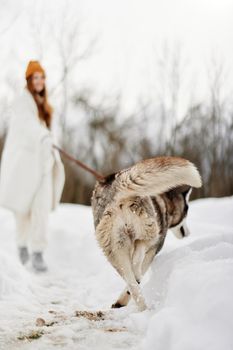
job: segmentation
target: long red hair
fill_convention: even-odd
[[[27,88],[30,92],[32,95],[35,101],[38,108],[38,110],[39,118],[46,123],[47,128],[49,129],[51,128],[52,120],[52,114],[53,110],[49,103],[48,102],[46,87],[45,85],[44,88],[40,93],[35,92],[33,88],[32,77],[33,76],[31,76],[27,78]],[[38,96],[39,95],[42,100],[42,103],[39,103]]]

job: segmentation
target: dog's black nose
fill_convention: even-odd
[[[185,237],[185,231],[182,225],[180,228],[180,231],[183,237]]]

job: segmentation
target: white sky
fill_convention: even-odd
[[[191,95],[197,101],[205,98],[206,88],[206,72],[212,56],[224,63],[227,79],[225,85],[226,94],[233,88],[233,0],[103,0],[77,0],[69,2],[76,12],[78,18],[84,19],[87,36],[99,32],[98,49],[96,54],[77,71],[77,84],[82,85],[92,84],[99,95],[103,94],[107,95],[121,91],[123,95],[124,108],[129,111],[135,106],[140,96],[155,98],[155,89],[159,77],[155,69],[155,63],[158,58],[158,53],[165,42],[171,47],[181,46],[185,58],[182,69],[185,73],[185,80],[182,93],[181,112],[184,108]],[[20,46],[20,58],[25,64],[33,55],[33,49],[28,39],[29,33],[28,27],[22,23],[22,17],[20,17],[15,25],[16,31],[11,33],[11,38],[15,38],[15,46]],[[15,7],[23,7],[24,13],[32,6],[43,7],[52,13],[57,11],[59,4],[64,4],[63,0],[56,1],[52,0],[23,1],[9,0],[12,11],[2,12],[6,21],[11,17]],[[49,61],[55,61],[56,57],[51,56]],[[46,66],[50,71],[51,76],[51,63]],[[19,38],[15,37],[16,32],[20,34]],[[3,45],[8,45],[6,40]]]
[[[103,88],[116,81],[125,92],[126,101],[129,105],[134,104],[136,95],[148,95],[155,87],[157,78],[155,70],[156,54],[165,42],[172,47],[180,45],[187,63],[191,81],[196,80],[197,98],[203,98],[205,90],[206,78],[206,71],[213,55],[219,61],[224,62],[229,79],[228,86],[232,89],[233,71],[233,1],[227,0],[143,0],[127,0],[99,0],[95,2],[90,0],[84,2],[87,9],[89,21],[103,33],[103,51],[98,59],[93,59],[92,75],[95,82]],[[184,88],[192,89],[189,85]],[[182,69],[187,70],[186,65]]]

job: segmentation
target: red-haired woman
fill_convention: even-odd
[[[10,120],[7,137],[2,157],[0,176],[0,204],[14,212],[16,220],[17,236],[17,241],[20,260],[24,265],[28,262],[30,257],[29,252],[31,253],[31,260],[33,268],[37,271],[46,271],[47,267],[43,257],[43,253],[46,246],[46,242],[48,230],[48,220],[50,211],[56,208],[60,200],[64,184],[64,168],[58,152],[52,146],[53,142],[51,133],[52,111],[47,99],[45,80],[45,73],[38,61],[30,61],[26,71],[26,80],[27,84],[22,94],[15,99],[12,106],[12,116]]]

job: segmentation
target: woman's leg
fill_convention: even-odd
[[[15,213],[16,231],[17,246],[18,246],[19,257],[22,263],[22,264],[26,264],[29,259],[28,247],[28,243],[30,227],[30,218],[29,214],[23,214]]]
[[[52,196],[53,192],[52,181],[52,173],[47,173],[42,179],[41,185],[33,201],[30,219],[31,223],[30,232],[30,247],[32,254],[32,263],[35,269],[42,271],[44,271],[47,269],[43,259],[43,253],[47,243],[48,228],[49,214],[51,210],[52,204]]]

